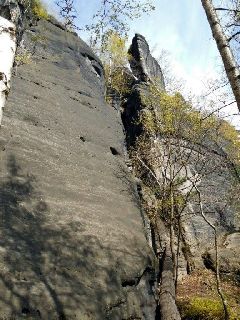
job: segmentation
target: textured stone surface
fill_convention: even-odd
[[[227,235],[225,240],[220,247],[219,252],[219,263],[220,271],[224,273],[233,273],[237,275],[238,275],[238,279],[240,282],[240,232],[235,232],[228,235]],[[215,250],[211,249],[206,255],[205,257],[206,261],[208,267],[215,269]]]
[[[148,44],[145,38],[141,34],[136,34],[132,41],[131,48],[130,46],[129,53],[131,55],[130,62],[131,68],[133,73],[138,79],[138,80],[146,82],[147,80],[157,81],[164,91],[165,86],[163,77],[161,69],[158,63],[155,58],[151,55]]]
[[[120,118],[114,109],[105,104],[102,93],[104,88],[102,65],[85,44],[73,34],[64,31],[59,25],[40,20],[37,25],[24,33],[24,45],[26,50],[32,53],[31,61],[26,64],[16,67],[11,92],[4,112],[3,127],[0,132],[0,267],[0,316],[15,315],[17,319],[27,316],[45,319],[154,319],[156,306],[153,291],[155,276],[153,253],[147,244],[143,228],[141,213],[137,195],[124,161],[124,136]]]

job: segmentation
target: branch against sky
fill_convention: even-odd
[[[75,26],[75,21],[77,17],[77,12],[75,6],[74,0],[56,0],[55,3],[58,6],[59,10],[59,16],[63,18],[63,22],[66,28],[70,30],[77,29],[76,24]]]
[[[92,40],[95,45],[99,41],[101,42],[104,35],[111,30],[117,33],[121,36],[126,36],[129,31],[129,24],[131,20],[139,18],[142,14],[151,12],[156,9],[153,4],[155,0],[101,0],[100,6],[97,10],[92,17],[93,21],[91,24],[87,24],[85,27],[86,30],[91,32],[92,36]]]
[[[216,84],[216,80],[223,74],[221,67],[222,63],[220,58],[214,41],[212,38],[210,29],[200,1],[184,0],[186,1],[172,0],[162,0],[158,1],[154,0],[154,4],[156,9],[149,14],[144,14],[140,18],[129,21],[129,40],[136,32],[144,35],[149,44],[150,48],[154,48],[153,54],[156,58],[160,56],[163,49],[169,51],[169,58],[175,78],[183,80],[184,88],[184,96],[188,96],[189,92],[198,96],[206,93],[206,82],[211,82]],[[77,13],[76,25],[79,29],[78,32],[80,37],[89,44],[90,42],[90,33],[82,29],[84,25],[89,25],[93,22],[92,17],[100,6],[101,0],[92,0],[88,2],[80,0],[75,1],[75,5]],[[237,108],[235,104],[233,107],[221,109],[232,123],[240,129],[239,121],[240,117],[237,113]],[[42,0],[47,6],[51,14],[57,15],[58,9],[54,4],[55,0]],[[217,91],[214,91],[212,101],[215,97]],[[223,0],[215,0],[221,3],[223,6]],[[219,12],[221,18],[224,12]],[[226,103],[233,101],[229,98]],[[225,93],[221,93],[222,96],[226,97]]]
[[[201,0],[204,9],[211,29],[224,65],[225,70],[235,98],[239,110],[240,112],[240,74],[239,67],[237,63],[237,59],[234,57],[233,52],[229,39],[224,31],[222,23],[221,23],[215,7],[212,0]]]

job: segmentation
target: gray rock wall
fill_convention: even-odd
[[[105,103],[103,96],[104,83],[101,63],[82,40],[65,30],[54,21],[50,22],[40,20],[24,32],[18,54],[19,59],[14,71],[12,87],[4,113],[3,126],[0,131],[0,308],[0,316],[21,318],[26,316],[45,319],[154,319],[156,306],[154,292],[154,283],[156,279],[156,271],[154,254],[147,244],[138,198],[124,159],[124,137],[121,121],[116,111]],[[24,54],[30,54],[26,62],[21,60]]]
[[[129,60],[132,71],[135,77],[140,81],[146,82],[150,80],[158,83],[160,87],[164,90],[165,88],[164,80],[161,68],[159,64],[155,58],[151,55],[150,51],[149,46],[146,40],[143,36],[139,34],[135,34],[134,38],[132,39],[132,43],[129,50],[130,58]]]

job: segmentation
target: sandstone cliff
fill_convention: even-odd
[[[13,70],[12,88],[4,110],[3,126],[0,132],[0,204],[1,226],[0,262],[1,266],[0,281],[0,316],[20,318],[27,316],[37,319],[154,319],[156,306],[154,289],[157,273],[155,257],[147,242],[144,229],[143,215],[132,179],[125,164],[124,137],[121,120],[116,111],[105,104],[103,95],[104,81],[102,64],[86,44],[74,34],[67,31],[53,19],[49,20],[26,20],[24,32],[19,39],[17,62]],[[1,5],[1,14],[10,19],[6,14],[8,7]]]
[[[14,25],[17,49],[10,87],[3,91],[8,98],[4,110],[4,115],[0,132],[0,211],[1,221],[0,266],[0,316],[21,319],[27,317],[35,319],[125,319],[159,319],[161,314],[163,320],[176,320],[180,318],[175,302],[175,289],[173,279],[173,261],[168,249],[169,231],[163,219],[158,219],[157,231],[143,207],[144,202],[150,208],[155,205],[155,199],[147,194],[140,178],[134,179],[126,148],[130,151],[143,130],[141,123],[141,114],[150,110],[151,106],[144,101],[143,96],[149,93],[149,85],[157,79],[162,91],[165,87],[161,67],[150,53],[149,47],[143,36],[136,34],[130,48],[132,73],[130,94],[125,97],[121,115],[104,101],[105,83],[103,67],[100,60],[85,43],[53,18],[37,19],[26,11],[22,1],[12,0],[1,0],[0,5],[0,16]],[[237,175],[230,163],[221,167],[221,171],[206,175],[200,185],[210,220],[219,226],[221,272],[228,274],[239,275],[239,235],[240,225],[234,204],[223,206],[221,202]],[[195,269],[214,268],[213,233],[200,214],[196,204],[192,201],[185,212],[181,232],[179,259],[179,276],[183,276]],[[224,149],[209,142],[203,147],[204,160],[211,168],[225,161]],[[188,169],[189,176],[198,171],[194,151]],[[159,136],[153,138],[156,147],[153,152],[157,153],[163,146],[163,138]],[[154,174],[158,175],[160,167],[153,167]],[[174,233],[174,242],[178,242],[178,236]]]

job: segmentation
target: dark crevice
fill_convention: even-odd
[[[77,92],[81,95],[82,95],[92,98],[92,95],[86,92],[80,91]]]
[[[115,156],[120,155],[120,151],[119,153],[116,148],[112,147],[110,147],[110,149],[111,153]]]
[[[133,279],[135,280],[127,280],[122,282],[122,287],[132,286],[136,286],[136,280],[138,279]]]
[[[142,274],[140,276],[136,277],[133,279],[129,279],[122,281],[122,287],[126,287],[128,286],[132,287],[134,286],[136,287],[140,282],[144,275],[149,274],[151,275],[153,272],[152,268],[148,266],[149,267],[146,267]],[[149,281],[150,284],[152,284],[151,278]]]
[[[25,315],[30,314],[30,312],[29,308],[25,307],[23,307],[22,310],[22,314],[23,314]]]
[[[95,58],[86,53],[81,53],[81,55],[85,58],[87,58],[91,61],[96,61]]]
[[[125,144],[126,152],[129,153],[130,148],[134,145],[137,138],[140,134],[142,130],[141,126],[137,125],[135,121],[137,112],[136,107],[137,103],[140,107],[141,102],[137,94],[133,95],[133,91],[130,96],[127,97],[128,101],[127,103],[131,102],[133,107],[134,108],[127,108],[127,105],[122,105],[123,110],[120,115],[122,120],[123,130],[125,134]],[[150,268],[146,268],[143,273],[139,278],[132,280],[126,280],[122,282],[122,287],[130,287],[137,286],[145,273],[148,272],[153,275],[152,279],[148,279],[151,289],[155,296],[155,320],[160,320],[160,310],[158,294],[156,288],[160,280],[162,269],[162,264],[159,260],[159,266],[158,270],[151,270]],[[150,223],[150,235],[145,221],[148,219],[147,214],[146,214],[142,205],[142,189],[141,184],[137,184],[136,189],[138,197],[140,204],[140,210],[142,213],[142,218],[147,240],[149,237],[153,247],[153,251],[158,260],[157,247],[157,241],[153,226]]]
[[[156,320],[157,320],[161,319],[160,308],[159,303],[156,308],[155,319]]]
[[[206,253],[202,255],[203,262],[205,267],[206,267],[206,269],[210,270],[215,271],[214,268],[212,260],[209,254],[210,253]]]
[[[102,76],[102,72],[100,68],[94,65],[93,66],[93,67],[99,77],[101,77]]]

